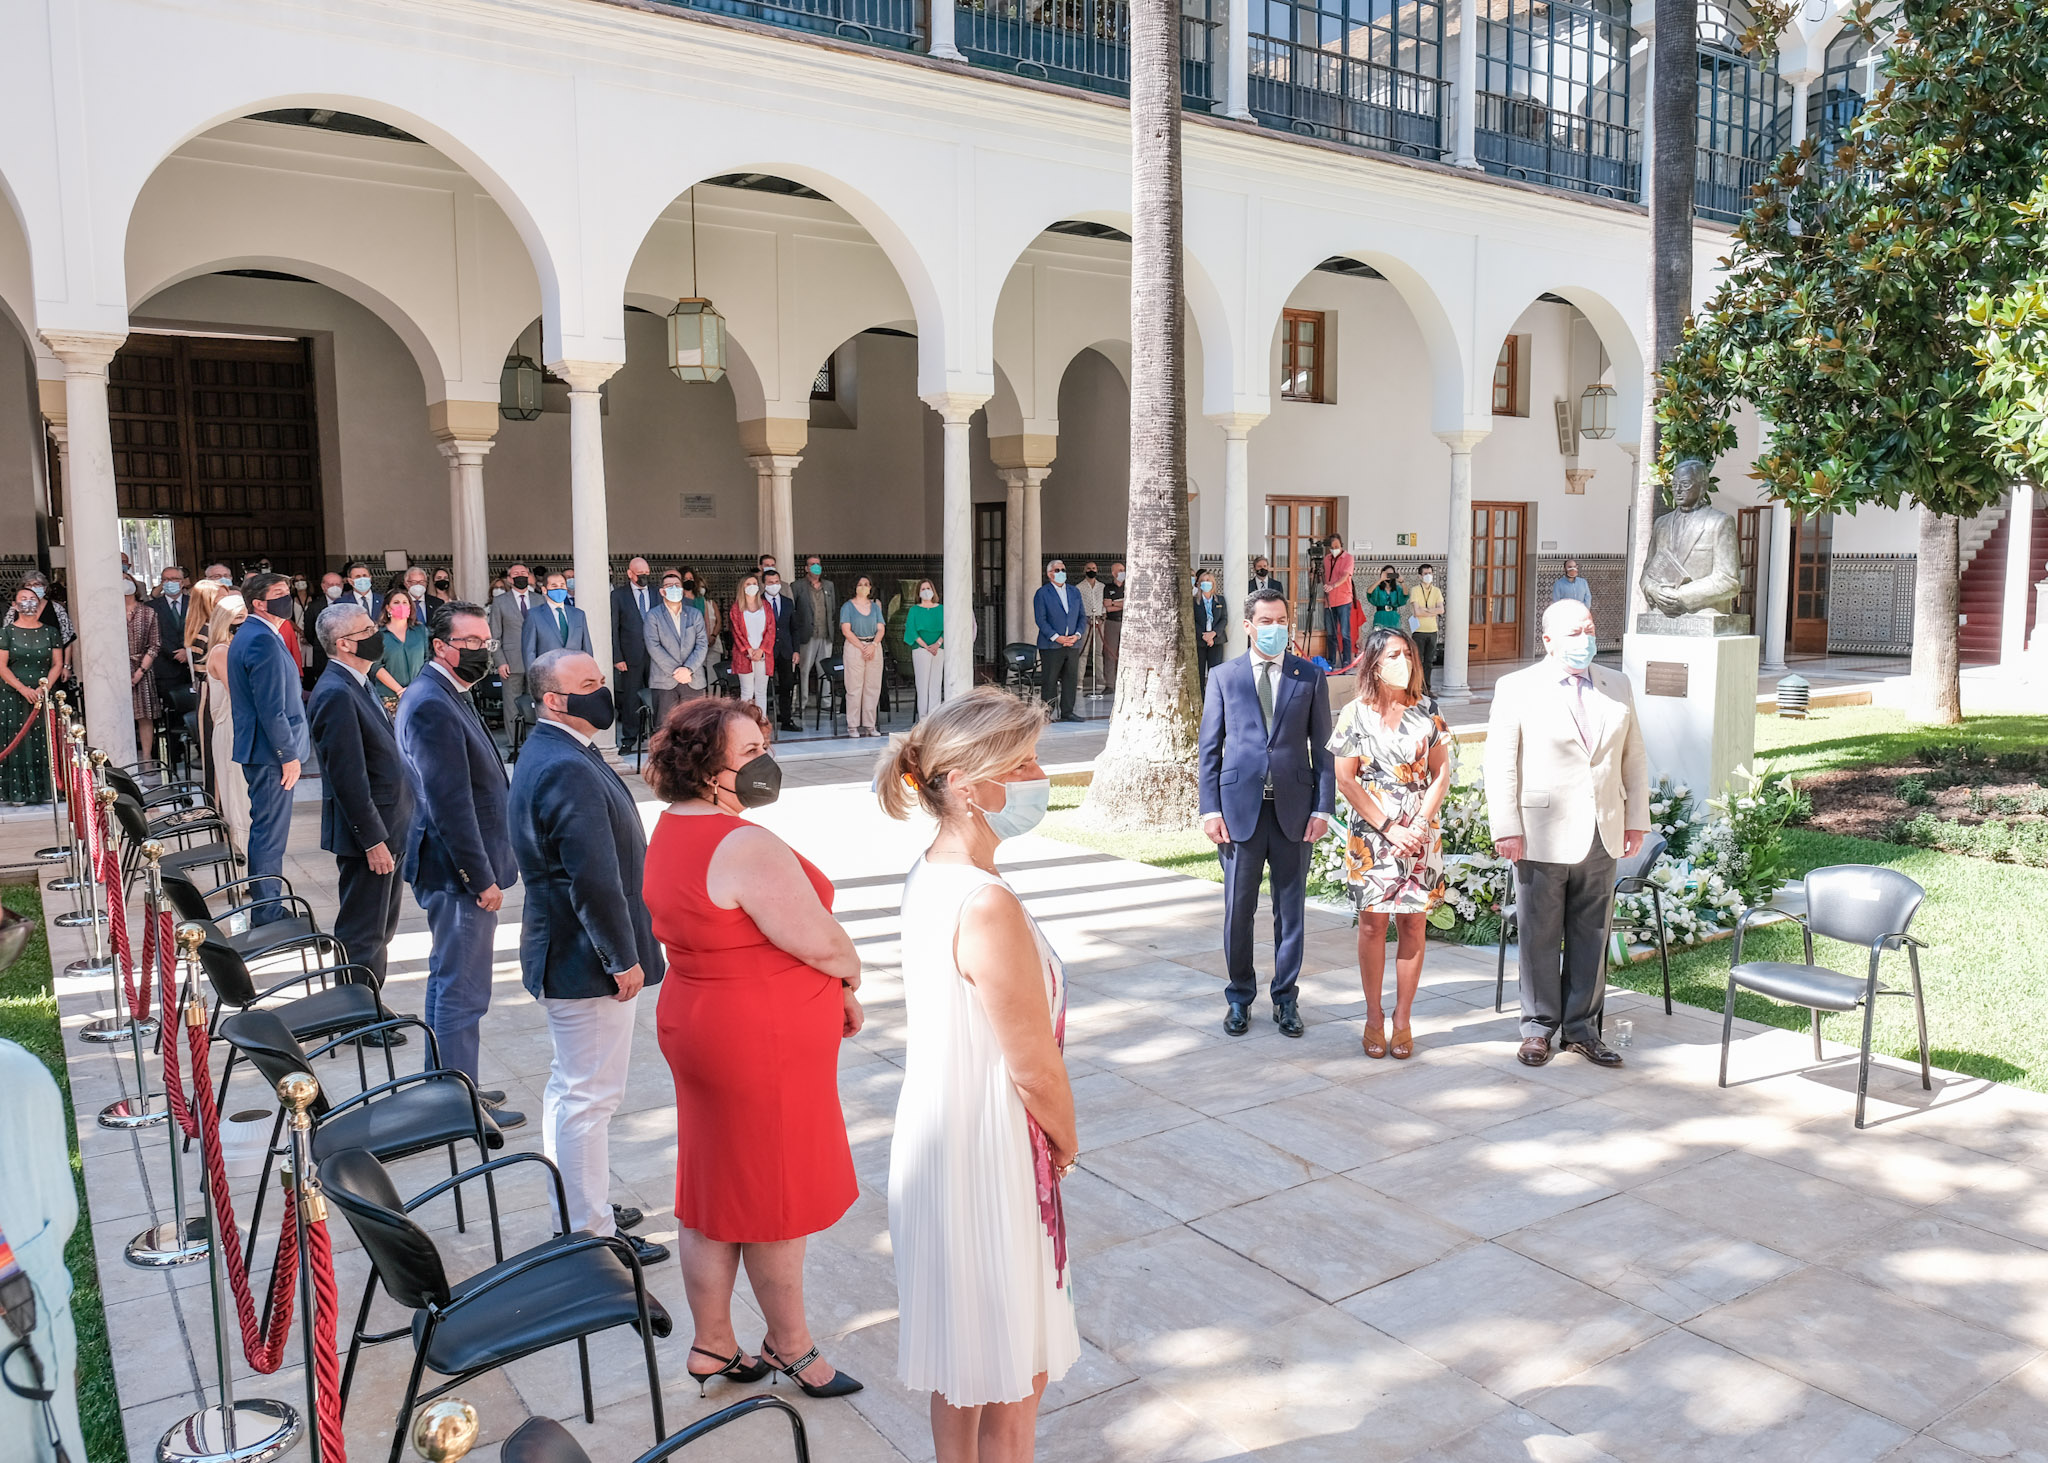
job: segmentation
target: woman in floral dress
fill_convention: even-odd
[[[1412,1009],[1423,965],[1427,913],[1445,896],[1439,813],[1452,777],[1451,736],[1434,698],[1426,694],[1421,659],[1405,630],[1383,626],[1372,631],[1361,654],[1357,698],[1342,712],[1327,748],[1336,756],[1336,785],[1350,807],[1345,879],[1359,916],[1358,959],[1368,1011],[1362,1046],[1367,1057],[1407,1059],[1413,1052]],[[1390,917],[1398,933],[1393,1041],[1387,1039],[1383,1001],[1386,933]]]

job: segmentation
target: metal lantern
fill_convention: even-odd
[[[1616,428],[1613,419],[1613,408],[1618,395],[1615,388],[1602,381],[1588,386],[1582,394],[1579,406],[1579,436],[1602,441],[1615,436]]]
[[[716,382],[726,374],[726,323],[707,298],[692,297],[680,299],[668,317],[669,369],[680,379],[687,382]]]
[[[544,374],[541,367],[530,357],[520,352],[507,356],[501,374],[500,413],[507,419],[530,421],[537,419],[543,412]]]

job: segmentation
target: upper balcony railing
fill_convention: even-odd
[[[901,51],[921,48],[925,35],[922,0],[669,0],[679,6],[814,33],[836,35]]]
[[[1248,94],[1250,111],[1264,124],[1295,132],[1434,160],[1444,152],[1445,81],[1319,47],[1254,34],[1250,39]]]
[[[1100,92],[1128,96],[1130,77],[1130,6],[1123,0],[979,0],[955,7],[956,46],[974,64]],[[1220,21],[1212,15],[1211,0],[1182,0],[1182,73],[1185,104],[1206,112],[1220,96]]]
[[[1553,110],[1530,99],[1480,92],[1476,99],[1475,151],[1478,161],[1491,173],[1635,202],[1640,193],[1639,137],[1633,128]]]

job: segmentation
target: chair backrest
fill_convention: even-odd
[[[132,846],[139,846],[148,841],[148,818],[139,801],[124,792],[118,792],[114,805],[114,815],[124,840]]]
[[[218,999],[225,1004],[240,1008],[248,1007],[257,997],[258,990],[241,955],[224,941],[217,926],[210,919],[200,919],[206,936],[197,951],[200,964]]]
[[[143,794],[139,784],[130,773],[109,763],[103,769],[108,785],[122,796],[132,798],[138,805],[142,802]]]
[[[161,870],[162,886],[174,909],[178,920],[210,922],[213,917],[198,886],[180,869],[165,865]]]
[[[1883,935],[1906,931],[1926,894],[1920,885],[1902,873],[1880,866],[1838,865],[1812,870],[1805,878],[1808,929],[1815,935],[1865,947]]]
[[[573,1436],[558,1421],[542,1416],[532,1416],[521,1424],[501,1445],[499,1455],[500,1463],[590,1463],[588,1455]]]
[[[1617,881],[1643,878],[1651,871],[1667,847],[1667,840],[1661,834],[1649,833],[1635,856],[1618,860],[1616,871]]]
[[[220,1036],[241,1052],[262,1076],[273,1093],[283,1078],[297,1072],[311,1073],[311,1065],[302,1047],[279,1016],[271,1010],[252,1007],[224,1020],[219,1029]],[[330,1107],[323,1087],[310,1109],[315,1118],[324,1116]]]
[[[1035,668],[1039,656],[1035,645],[1024,642],[1015,642],[1004,645],[1003,656],[1010,669],[1021,673]]]
[[[529,727],[537,726],[537,703],[532,695],[522,692],[515,699],[515,716],[519,722]]]
[[[344,1149],[324,1159],[318,1170],[327,1200],[341,1210],[371,1263],[378,1280],[393,1300],[411,1309],[431,1303],[444,1306],[451,1300],[445,1269],[437,1249],[429,1235],[403,1211],[403,1203],[383,1165],[365,1149]]]

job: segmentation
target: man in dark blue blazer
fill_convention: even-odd
[[[1205,692],[1211,671],[1223,661],[1227,645],[1227,601],[1216,591],[1214,573],[1205,569],[1199,575],[1193,605],[1196,636],[1196,654],[1199,682]]]
[[[521,628],[523,661],[528,664],[549,651],[564,648],[590,653],[592,648],[585,615],[570,599],[564,576],[558,573],[546,575],[544,596],[539,604],[529,609]]]
[[[478,1077],[480,1023],[490,1004],[494,940],[505,889],[517,882],[518,870],[508,831],[507,779],[502,758],[471,699],[472,688],[486,678],[496,661],[484,610],[473,604],[456,600],[436,611],[429,624],[429,659],[401,696],[394,729],[412,781],[417,812],[401,868],[428,920],[432,941],[424,1015],[436,1037],[444,1066]],[[500,1127],[518,1127],[525,1116],[504,1109],[501,1089],[480,1092]]]
[[[801,726],[795,719],[795,699],[798,666],[802,656],[802,644],[798,637],[798,614],[796,598],[782,582],[778,571],[771,567],[762,570],[762,592],[775,618],[774,651],[774,681],[777,724],[783,731],[801,731]]]
[[[1248,1030],[1248,1009],[1257,992],[1252,940],[1262,877],[1270,868],[1276,962],[1270,988],[1276,1022],[1285,1036],[1302,1036],[1296,993],[1303,951],[1306,889],[1312,849],[1328,829],[1334,796],[1334,761],[1327,749],[1332,721],[1323,671],[1288,651],[1288,600],[1275,588],[1252,593],[1246,604],[1247,654],[1220,665],[1208,679],[1199,744],[1202,829],[1218,847],[1226,884],[1224,940],[1228,975],[1225,1032],[1239,1036]]]
[[[1072,722],[1083,720],[1075,711],[1079,664],[1079,644],[1086,630],[1086,614],[1077,588],[1069,587],[1064,562],[1055,558],[1046,565],[1046,582],[1035,591],[1033,610],[1041,670],[1041,699],[1050,707],[1054,705],[1057,686],[1057,720]]]
[[[413,790],[389,718],[367,679],[381,657],[383,636],[369,616],[350,600],[322,608],[312,629],[328,660],[308,700],[308,722],[322,773],[321,848],[336,856],[339,900],[332,930],[352,961],[370,969],[380,990],[385,981],[388,947],[398,925],[403,885],[398,872],[398,855],[407,845],[414,814]],[[402,1041],[403,1032],[384,1034]]]
[[[636,556],[628,562],[625,583],[611,589],[612,652],[614,656],[615,704],[624,731],[619,744],[622,751],[632,751],[638,724],[639,692],[649,686],[649,663],[644,627],[645,616],[660,605],[647,560]]]
[[[525,987],[542,1005],[554,1052],[542,1110],[545,1152],[562,1174],[568,1207],[563,1227],[607,1236],[617,1230],[609,1196],[608,1126],[624,1095],[640,991],[661,981],[666,966],[641,891],[647,839],[634,800],[592,740],[616,718],[613,697],[595,660],[583,653],[554,650],[528,665],[528,688],[537,705],[538,726],[523,747],[511,788],[511,837],[526,891],[521,932],[521,965]],[[643,1264],[663,1263],[667,1249],[628,1235]]]
[[[229,645],[227,676],[234,727],[232,758],[242,769],[249,793],[251,822],[247,852],[248,875],[261,881],[251,886],[251,901],[276,898],[278,876],[290,829],[293,790],[310,752],[297,661],[285,644],[280,627],[291,615],[293,602],[288,578],[272,572],[248,575],[241,589],[250,614]],[[251,912],[251,924],[265,923],[284,915],[282,904],[259,905]]]

